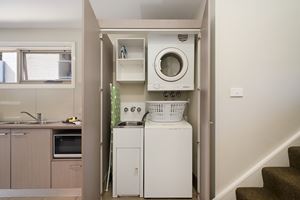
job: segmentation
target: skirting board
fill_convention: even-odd
[[[286,140],[269,154],[266,156],[247,171],[241,176],[230,184],[227,187],[217,194],[213,200],[223,200],[227,199],[226,197],[235,193],[236,188],[241,186],[242,183],[251,178],[251,176],[255,174],[264,167],[268,165],[272,160],[276,158],[277,155],[282,154],[283,151],[286,151],[286,155],[285,153],[284,156],[288,157],[288,153],[287,151],[288,147],[300,139],[300,131],[298,131]]]
[[[0,189],[0,197],[77,197],[81,196],[81,188],[72,188],[68,189]]]

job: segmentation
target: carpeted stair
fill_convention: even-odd
[[[262,169],[262,173],[264,185],[262,188],[248,187],[238,188],[236,191],[237,200],[300,200],[300,147],[290,147],[288,150],[289,159],[290,163],[290,167],[266,167]]]

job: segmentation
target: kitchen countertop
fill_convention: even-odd
[[[70,124],[59,122],[54,122],[56,123],[40,124],[0,124],[0,129],[81,129],[82,126],[80,125]]]

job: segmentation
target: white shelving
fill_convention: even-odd
[[[117,38],[116,41],[116,80],[119,82],[144,82],[145,80],[145,39],[143,38]],[[125,46],[126,52],[125,57],[121,52],[122,47],[124,49]]]

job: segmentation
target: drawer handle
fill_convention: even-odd
[[[16,136],[23,136],[27,134],[25,133],[14,133],[11,135]]]
[[[70,169],[74,169],[81,168],[83,166],[81,165],[70,165]]]
[[[0,133],[0,136],[4,136],[8,135],[8,133]]]

